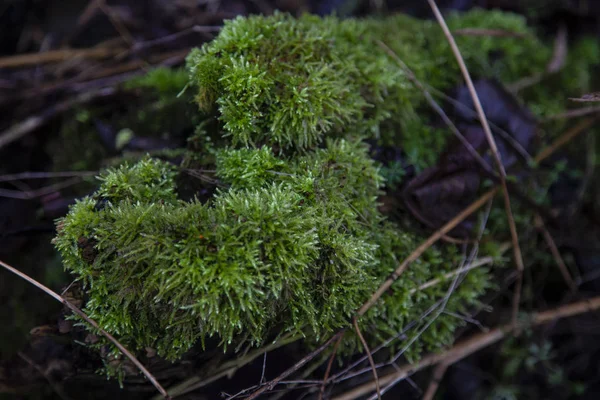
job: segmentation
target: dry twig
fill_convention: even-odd
[[[594,125],[598,118],[596,117],[590,117],[582,121],[577,125],[570,129],[541,151],[538,154],[534,159],[535,162],[538,163],[547,158],[560,148],[585,131],[589,128]]]
[[[340,344],[343,337],[344,336],[340,336],[336,342],[332,351],[332,353],[328,362],[326,370],[320,390],[319,396],[319,400],[323,400],[324,395],[327,382],[328,381],[331,370],[339,345]]]
[[[284,379],[302,367],[327,348],[332,343],[344,334],[345,330],[346,329],[342,329],[319,347],[304,357],[298,362],[270,382],[266,383],[248,397],[247,400],[251,400],[255,399],[263,393],[270,390]]]
[[[377,371],[372,355],[368,346],[360,330],[358,325],[357,318],[353,318],[353,324],[356,332],[362,344],[367,356],[373,373],[376,390],[378,400],[381,399],[381,391]]]
[[[503,37],[509,37],[521,38],[529,36],[525,33],[515,32],[505,30],[495,29],[473,28],[466,28],[462,29],[453,30],[452,33],[455,36],[480,36]]]
[[[446,371],[449,366],[449,364],[445,362],[440,362],[436,367],[433,372],[431,380],[429,385],[422,399],[425,400],[433,400],[439,386],[444,375]]]
[[[0,197],[4,197],[17,199],[24,200],[29,200],[50,194],[71,186],[81,182],[82,178],[78,177],[74,177],[64,181],[49,185],[36,190],[23,190],[25,191],[18,190],[4,189],[0,188]]]
[[[12,174],[0,175],[0,182],[5,182],[18,180],[33,179],[45,179],[49,178],[72,177],[83,177],[96,176],[98,173],[98,171],[66,171],[64,172],[24,172]]]
[[[523,78],[507,86],[508,90],[513,93],[517,93],[522,90],[538,83],[548,76],[558,72],[565,66],[568,49],[568,33],[565,25],[563,23],[559,28],[555,38],[552,57],[544,71]]]
[[[380,384],[384,385],[401,380],[427,367],[443,362],[450,365],[486,347],[499,341],[516,330],[531,327],[536,327],[556,320],[594,311],[600,309],[600,296],[581,301],[551,310],[534,314],[528,323],[507,324],[484,333],[477,334],[459,343],[444,353],[438,354],[431,354],[424,357],[416,364],[407,364],[379,378]],[[375,386],[373,382],[369,382],[336,397],[332,400],[352,400],[373,392]]]
[[[108,88],[91,92],[87,92],[57,104],[38,115],[32,116],[3,132],[0,132],[0,149],[37,129],[56,116],[68,110],[77,105],[85,104],[97,99],[110,96],[116,92],[115,88]]]
[[[63,400],[69,400],[69,398],[64,392],[60,386],[55,382],[51,375],[48,374],[44,369],[25,354],[18,350],[17,355],[37,371],[40,375],[44,377],[50,386],[59,397]]]
[[[600,113],[600,106],[592,106],[590,107],[586,107],[568,110],[568,111],[546,117],[545,121],[550,121],[554,120],[574,118],[583,116]]]
[[[450,45],[460,68],[468,88],[492,153],[499,173],[503,196],[506,214],[513,243],[513,251],[518,274],[517,283],[513,300],[513,323],[516,323],[518,308],[520,300],[520,294],[524,265],[520,248],[516,226],[512,213],[510,199],[506,181],[506,174],[502,160],[477,93],[463,58],[453,37],[445,21],[434,0],[427,0]]]
[[[84,49],[65,49],[34,53],[16,55],[0,58],[0,68],[10,68],[33,65],[64,61],[70,59],[76,58],[103,59],[117,54],[123,49],[118,49],[103,47],[94,47],[96,48]]]
[[[77,307],[60,295],[34,279],[6,263],[0,260],[0,265],[9,271],[23,279],[46,293],[70,309],[74,313],[83,319],[97,330],[111,342],[128,358],[132,361],[135,365],[146,377],[162,395],[166,399],[170,399],[170,396],[155,378],[134,355],[130,352],[115,338],[109,333],[104,330],[93,320]]]
[[[484,205],[497,193],[499,187],[495,187],[487,192],[482,196],[458,214],[451,220],[435,232],[412,252],[398,267],[375,292],[367,302],[366,301],[356,313],[359,317],[365,314],[375,303],[392,285],[401,275],[411,263],[418,259],[421,255],[443,236]]]
[[[573,292],[577,292],[577,286],[574,281],[558,249],[552,236],[545,226],[543,220],[539,214],[536,214],[535,219],[535,223],[536,227],[543,237],[550,250],[561,273],[565,282],[569,288]]]

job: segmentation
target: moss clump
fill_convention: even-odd
[[[349,318],[396,266],[398,258],[407,255],[415,243],[415,238],[384,222],[376,207],[376,195],[382,181],[364,145],[360,141],[328,140],[326,147],[300,157],[276,158],[267,148],[224,151],[218,155],[218,173],[232,188],[217,194],[208,204],[180,201],[175,196],[174,167],[161,161],[146,159],[135,165],[110,170],[101,176],[102,184],[96,195],[78,202],[63,221],[55,242],[63,257],[65,265],[83,281],[90,297],[85,311],[107,330],[117,335],[132,349],[155,348],[161,356],[177,359],[198,340],[216,335],[226,344],[243,342],[262,343],[273,330],[307,335],[313,340],[347,325]],[[433,288],[414,298],[409,292],[439,273],[452,269],[456,257],[442,258],[439,251],[432,250],[395,287],[395,293],[370,313],[363,323],[376,326],[376,336],[397,331],[404,323],[418,317],[443,290]],[[483,273],[471,284],[463,286],[471,298],[466,303],[463,295],[458,296],[453,309],[465,308],[487,285]],[[452,328],[441,326],[443,333],[424,334],[422,340],[438,345],[451,339]],[[264,174],[248,174],[246,165],[251,165]]]
[[[439,90],[445,90],[459,83],[460,73],[451,51],[438,25],[433,21],[422,21],[399,15],[384,19],[342,20],[333,17],[323,18],[308,15],[295,19],[283,13],[268,17],[255,16],[228,21],[216,39],[191,53],[188,59],[192,82],[198,87],[197,101],[203,110],[218,109],[218,116],[234,144],[276,146],[286,148],[312,148],[326,136],[344,136],[349,131],[400,144],[405,150],[411,163],[422,166],[434,163],[448,136],[441,130],[432,130],[427,124],[422,93],[410,81],[392,58],[378,44],[383,41],[412,69],[419,80]],[[474,77],[495,77],[505,82],[542,72],[551,56],[551,50],[537,39],[521,17],[497,12],[474,11],[463,15],[452,15],[447,19],[451,29],[470,28],[500,29],[524,35],[524,37],[456,37],[465,59]]]
[[[155,348],[161,356],[176,360],[197,341],[216,335],[224,346],[249,342],[256,345],[285,332],[304,335],[313,342],[339,328],[349,326],[349,319],[419,241],[418,236],[401,230],[379,213],[377,199],[384,181],[362,138],[400,143],[411,162],[421,166],[432,164],[445,143],[445,131],[431,127],[421,113],[424,102],[421,94],[386,53],[377,46],[379,40],[390,46],[421,80],[443,91],[457,84],[459,74],[451,52],[436,23],[398,16],[385,19],[347,20],[309,16],[295,19],[281,13],[270,17],[239,18],[227,23],[216,40],[189,54],[188,63],[192,86],[197,90],[196,101],[209,116],[189,139],[190,153],[183,166],[211,165],[220,188],[205,201],[185,201],[177,196],[176,178],[181,169],[164,162],[147,158],[134,165],[125,165],[102,174],[100,190],[76,204],[62,221],[55,241],[67,267],[84,282],[89,298],[85,310],[108,331],[115,334],[131,349]],[[447,344],[460,320],[451,315],[466,310],[489,285],[485,268],[470,271],[445,304],[447,312],[430,324],[420,316],[448,295],[445,274],[455,269],[460,255],[454,246],[430,249],[395,282],[391,290],[362,320],[371,341],[395,335],[411,322],[427,326],[412,345],[413,353]],[[551,52],[532,35],[521,18],[503,13],[477,11],[448,19],[452,29],[482,27],[524,33],[525,37],[459,38],[459,43],[475,77],[497,76],[506,81],[543,71]],[[346,337],[346,352],[356,348],[356,338]],[[419,289],[422,284],[437,277],[442,283]],[[161,83],[159,72],[149,81]]]

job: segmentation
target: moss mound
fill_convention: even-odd
[[[179,199],[176,181],[182,168],[151,158],[104,172],[97,193],[78,202],[60,223],[56,243],[66,267],[84,283],[89,299],[84,311],[133,350],[155,348],[161,356],[175,361],[197,341],[216,336],[225,347],[249,342],[258,345],[285,333],[304,336],[312,342],[348,324],[355,311],[415,246],[419,238],[386,220],[378,209],[377,198],[384,182],[377,165],[370,159],[364,138],[400,144],[412,163],[422,167],[434,163],[448,136],[444,130],[430,128],[422,94],[377,44],[384,41],[426,84],[443,91],[459,83],[457,65],[437,24],[399,16],[384,19],[344,20],[306,16],[296,20],[281,13],[270,17],[239,18],[227,23],[216,40],[192,52],[188,58],[190,82],[202,111],[220,122],[201,125],[190,141],[190,152],[183,164],[213,167],[220,187],[208,201]],[[451,29],[472,28],[500,29],[518,33],[521,37],[459,37],[459,44],[474,76],[495,76],[507,82],[543,71],[551,53],[527,28],[522,17],[496,12],[476,11],[448,19]],[[454,245],[430,249],[402,275],[389,292],[361,321],[371,341],[394,337],[411,322],[427,325],[418,319],[448,293],[447,272],[457,269],[460,257]],[[451,314],[463,312],[490,286],[486,268],[479,268],[466,275],[446,304],[446,310],[411,344],[412,355],[424,347],[435,349],[451,341],[454,330],[462,321]],[[358,341],[349,335],[346,339],[346,352],[354,351]],[[543,95],[532,93],[524,100],[541,103]],[[420,285],[438,277],[441,283],[419,290]]]

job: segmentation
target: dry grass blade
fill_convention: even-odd
[[[500,177],[506,214],[513,243],[513,252],[518,274],[517,283],[513,300],[513,313],[512,318],[515,325],[520,299],[520,287],[519,283],[524,269],[524,265],[514,218],[512,214],[510,199],[506,181],[506,173],[496,144],[479,98],[476,91],[469,72],[456,43],[445,21],[434,0],[427,0],[450,45],[463,75],[471,96],[496,164]]]
[[[37,190],[27,191],[14,190],[8,189],[4,189],[0,188],[0,197],[4,197],[24,200],[28,200],[54,193],[62,189],[69,187],[83,181],[81,177],[75,177],[67,180],[43,187]]]
[[[454,134],[473,157],[485,171],[494,176],[496,175],[495,173],[484,159],[458,129],[454,123],[450,119],[438,103],[433,98],[429,92],[422,83],[418,80],[414,74],[392,49],[383,42],[377,40],[377,43],[387,54],[391,56],[407,75],[407,76],[417,88],[421,90],[426,100],[435,112],[439,115],[450,130]]]
[[[545,226],[544,222],[540,215],[535,215],[535,223],[536,227],[540,232],[549,248],[562,275],[565,282],[569,288],[573,292],[577,292],[577,286],[574,281],[558,249],[552,236]]]
[[[541,151],[534,159],[535,162],[538,163],[547,158],[555,152],[560,148],[580,134],[592,126],[597,121],[597,117],[591,117],[582,121],[577,125],[570,129]]]
[[[412,252],[385,281],[370,298],[356,313],[359,317],[365,314],[375,303],[391,286],[401,275],[411,263],[418,259],[424,252],[447,233],[453,229],[459,224],[489,201],[498,192],[498,187],[490,190],[458,214],[450,221],[435,232]]]
[[[37,364],[31,359],[26,355],[18,350],[17,355],[38,372],[42,376],[46,379],[48,383],[56,394],[63,400],[69,400],[69,397],[67,396],[59,385],[57,385],[52,376],[47,373],[41,366]]]
[[[534,314],[528,323],[514,324],[507,324],[484,333],[477,334],[459,343],[444,353],[426,355],[418,363],[405,365],[379,378],[380,385],[386,385],[405,378],[427,367],[443,362],[450,365],[480,350],[501,340],[516,329],[521,329],[525,327],[536,327],[556,320],[594,311],[600,310],[600,296],[539,313]],[[370,382],[359,386],[345,393],[333,398],[333,400],[352,400],[371,393],[376,389],[374,383]]]
[[[433,374],[429,385],[422,399],[425,400],[433,400],[438,388],[441,381],[446,371],[450,364],[444,362],[440,362],[436,367],[433,372]]]
[[[84,49],[68,49],[56,50],[38,53],[24,54],[0,58],[0,68],[10,68],[33,65],[56,62],[62,61],[75,58],[102,59],[118,54],[123,49],[117,49],[105,47],[96,47],[98,48]]]
[[[0,265],[9,271],[23,279],[46,293],[63,304],[80,317],[96,329],[119,349],[125,356],[129,358],[154,386],[166,400],[171,398],[166,391],[155,378],[134,355],[130,352],[115,338],[109,333],[102,329],[95,321],[91,319],[77,307],[60,295],[39,282],[4,262],[0,260]]]
[[[377,396],[378,399],[381,399],[381,390],[378,377],[377,370],[372,355],[368,346],[359,328],[358,323],[356,318],[353,318],[353,324],[356,332],[361,342],[366,353],[373,373],[375,384]]]
[[[561,24],[555,38],[552,57],[547,65],[545,70],[523,78],[511,84],[507,85],[507,89],[514,94],[515,94],[531,86],[535,85],[552,74],[559,72],[565,66],[568,49],[568,32],[565,25]]]
[[[571,110],[565,112],[549,116],[544,120],[549,121],[563,119],[575,118],[585,116],[587,115],[600,113],[600,106],[593,106],[589,107],[585,107]]]
[[[436,278],[426,282],[418,287],[411,290],[409,294],[413,294],[419,291],[421,291],[436,285],[442,282],[459,274],[464,273],[469,271],[483,266],[492,264],[494,261],[494,257],[483,257],[483,258],[476,260],[466,267],[455,270],[447,273],[441,278]],[[500,249],[502,253],[505,249]]]
[[[3,132],[0,132],[0,149],[37,129],[59,114],[64,112],[75,106],[85,104],[100,98],[111,96],[117,91],[113,88],[106,88],[96,91],[83,93],[74,98],[63,101],[48,109],[38,115],[32,116]]]
[[[578,98],[569,98],[569,100],[577,102],[600,102],[600,92],[592,92],[594,93],[585,94]]]
[[[64,171],[60,172],[24,172],[12,174],[0,175],[0,182],[6,182],[18,180],[37,179],[59,178],[64,177],[83,177],[96,176],[98,173],[98,171]]]
[[[255,399],[259,396],[265,392],[270,390],[287,377],[289,376],[309,362],[323,351],[332,343],[340,338],[344,334],[345,330],[344,328],[330,338],[324,343],[319,347],[304,357],[298,362],[274,379],[267,383],[266,383],[248,397],[247,400],[251,400]]]
[[[497,29],[470,28],[465,28],[463,29],[459,29],[452,31],[454,36],[479,36],[502,37],[517,37],[521,38],[523,37],[527,37],[527,34],[518,32],[515,32]]]
[[[323,400],[326,386],[336,354],[340,343],[341,343],[342,337],[341,335],[336,342],[329,360],[320,390],[319,395],[319,400]]]

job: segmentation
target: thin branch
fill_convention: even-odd
[[[497,29],[468,28],[453,30],[452,33],[455,36],[480,36],[503,37],[508,37],[523,38],[529,35],[525,33],[509,31]]]
[[[323,400],[324,395],[326,386],[336,354],[337,354],[337,350],[341,341],[343,336],[340,336],[336,342],[329,360],[320,390],[319,396],[319,400]]]
[[[445,373],[449,366],[449,364],[445,362],[440,362],[436,367],[433,372],[433,374],[429,385],[422,399],[425,400],[433,400],[438,388]]]
[[[493,155],[500,177],[506,214],[513,243],[513,251],[518,274],[522,275],[524,267],[516,226],[511,208],[510,198],[506,182],[506,174],[502,160],[479,98],[468,70],[457,45],[443,17],[436,4],[435,0],[427,0],[434,14],[448,41],[458,63],[468,88],[487,140]],[[517,316],[515,310],[518,309],[518,305],[520,298],[520,289],[517,284],[518,294],[516,289],[513,301],[513,323],[516,323]]]
[[[466,267],[455,270],[447,273],[441,278],[436,278],[426,282],[418,287],[411,290],[410,293],[411,294],[427,289],[440,283],[445,280],[462,273],[487,265],[491,264],[495,261],[494,257],[483,257],[473,262]]]
[[[96,176],[98,173],[98,171],[66,171],[64,172],[24,172],[12,174],[0,175],[0,182],[5,182],[18,180],[33,179],[45,179],[49,178],[72,177],[81,177]]]
[[[451,220],[435,232],[412,252],[398,267],[375,292],[367,302],[366,301],[356,313],[359,317],[364,315],[376,302],[392,285],[402,274],[410,264],[416,260],[428,249],[443,236],[484,205],[498,192],[498,186],[487,192],[482,196],[458,214]]]
[[[381,391],[377,371],[372,355],[368,346],[359,328],[358,323],[356,318],[353,318],[353,324],[356,332],[362,344],[368,358],[373,373],[375,384],[378,399],[381,399]]]
[[[102,59],[115,55],[123,49],[117,49],[105,47],[96,47],[98,48],[84,49],[65,49],[34,53],[16,55],[0,58],[0,68],[10,68],[33,65],[56,62],[62,61],[75,58]]]
[[[560,253],[552,236],[546,227],[540,215],[536,213],[535,218],[535,225],[538,230],[542,235],[552,254],[565,282],[569,288],[573,292],[577,292],[577,286],[568,270],[565,262]]]
[[[546,117],[545,120],[550,121],[560,119],[566,119],[579,117],[594,114],[600,113],[600,106],[589,106],[591,107],[586,107],[568,110],[568,111]]]
[[[301,368],[319,354],[323,351],[332,343],[345,333],[345,329],[342,329],[337,333],[330,338],[324,343],[319,347],[304,357],[298,362],[274,379],[267,383],[266,383],[248,397],[247,400],[251,400],[255,399],[262,394],[267,391],[271,390],[280,382]]]
[[[154,386],[161,394],[166,399],[170,399],[170,396],[155,378],[134,355],[130,352],[115,338],[109,333],[104,330],[92,319],[87,316],[84,312],[60,295],[36,280],[0,260],[0,265],[9,271],[28,282],[60,302],[96,329],[119,349],[125,356],[129,358]]]
[[[17,190],[5,189],[0,188],[0,197],[4,197],[25,200],[29,200],[43,196],[71,186],[81,182],[82,178],[78,177],[74,177],[61,182],[46,186],[36,190],[26,191]]]
[[[263,356],[263,363],[261,377],[259,383],[260,384],[264,383],[265,373],[266,368],[266,364],[267,356],[268,352],[265,352]]]
[[[107,97],[112,95],[116,92],[115,88],[107,88],[96,91],[83,93],[71,99],[61,102],[39,114],[28,118],[21,122],[14,125],[4,132],[0,132],[0,149],[39,128],[51,119],[75,106],[88,103],[98,98]]]
[[[560,148],[585,131],[596,123],[599,117],[590,117],[582,121],[574,127],[570,129],[541,151],[538,154],[534,159],[535,162],[538,163],[547,158],[555,152]]]
[[[134,40],[131,34],[125,25],[121,20],[119,16],[114,11],[111,6],[107,5],[105,0],[98,1],[98,7],[108,18],[115,29],[119,34],[124,41],[131,46],[134,44]]]
[[[476,334],[469,338],[460,342],[442,354],[430,354],[422,358],[418,363],[405,365],[392,372],[380,377],[380,384],[385,385],[401,380],[427,367],[443,362],[450,365],[482,349],[499,341],[513,332],[515,328],[536,327],[556,320],[594,311],[600,310],[600,296],[581,301],[544,312],[534,314],[529,322],[522,322],[516,325],[512,324],[503,325],[488,332]],[[375,388],[374,382],[369,382],[336,397],[332,400],[352,400],[373,392]]]
[[[507,89],[514,94],[538,83],[549,76],[558,72],[564,67],[568,51],[568,33],[566,28],[563,23],[559,28],[554,42],[552,58],[548,63],[544,71],[535,73],[533,75],[522,78],[511,84],[507,85]]]
[[[64,392],[60,386],[54,380],[49,374],[45,372],[43,368],[26,355],[18,350],[17,355],[37,371],[41,375],[45,378],[56,394],[63,400],[69,400],[69,398]]]

